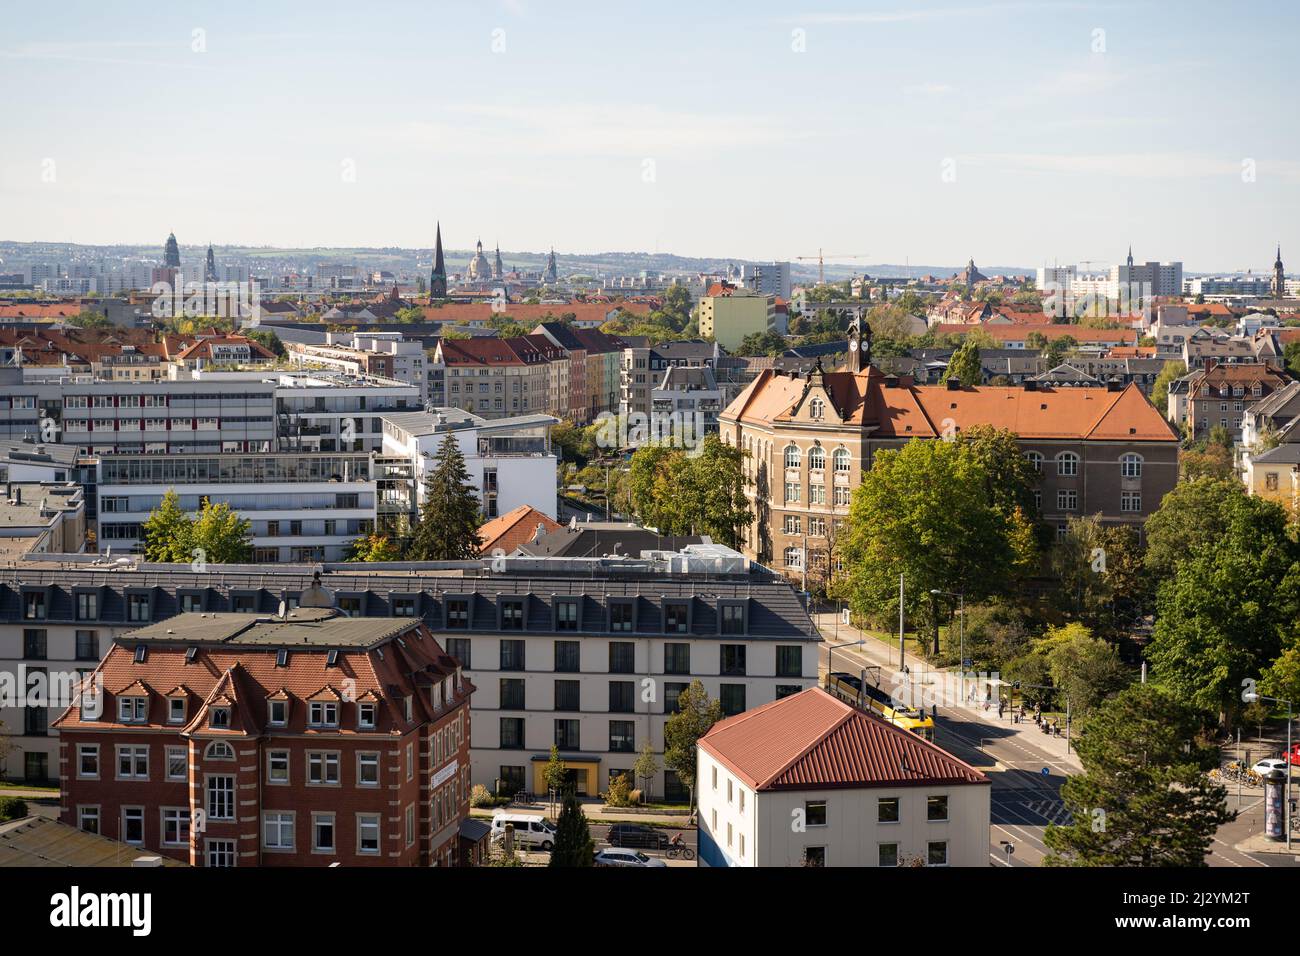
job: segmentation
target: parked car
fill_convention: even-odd
[[[1257,762],[1252,769],[1262,776],[1266,776],[1274,770],[1278,770],[1284,774],[1287,772],[1287,761],[1283,758],[1267,758]]]
[[[607,839],[612,847],[648,849],[665,849],[670,841],[668,835],[653,827],[635,824],[620,823],[611,826]]]
[[[651,857],[637,850],[618,848],[611,848],[595,853],[594,862],[596,866],[638,867],[651,868],[666,868],[668,864],[661,859]]]
[[[554,825],[542,817],[520,814],[498,812],[492,819],[491,838],[495,843],[503,840],[506,824],[513,824],[516,844],[521,847],[536,848],[549,852],[553,848],[556,835],[556,830]]]

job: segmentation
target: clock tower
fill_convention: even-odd
[[[853,320],[848,331],[848,356],[847,365],[849,371],[856,374],[869,369],[871,364],[871,351],[872,333],[869,325],[863,322],[860,315],[856,315]]]

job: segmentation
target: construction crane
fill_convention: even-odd
[[[825,257],[820,247],[817,256],[795,256],[796,261],[810,261],[814,259],[818,262],[818,285],[824,285],[824,261]],[[868,254],[831,254],[832,260],[842,259],[863,258],[867,258]]]

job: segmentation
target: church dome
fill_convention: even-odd
[[[467,267],[467,276],[472,280],[482,281],[493,278],[493,269],[490,262],[483,252],[482,244],[480,240],[476,246],[476,255],[472,258]]]

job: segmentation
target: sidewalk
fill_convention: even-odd
[[[580,800],[582,810],[589,821],[596,824],[625,823],[637,823],[653,826],[675,827],[681,829],[689,829],[690,814],[685,811],[678,813],[667,811],[639,811],[609,807],[599,800]],[[508,806],[475,808],[470,811],[472,816],[489,820],[498,812],[516,813],[529,815],[548,814],[550,809],[545,800],[527,805],[512,804]],[[555,809],[558,815],[558,802]]]
[[[830,654],[837,669],[856,671],[857,667],[847,664],[856,659],[880,667],[884,676],[900,671],[897,637],[888,643],[854,626],[838,622],[836,614],[828,612],[812,615],[826,647],[858,640],[864,641],[860,647],[838,647]],[[997,716],[996,706],[985,712],[980,704],[972,705],[939,702],[939,717],[947,713],[1000,731],[999,740],[1016,740],[1021,744],[1050,755],[1053,760],[1068,766],[1075,771],[1083,770],[1078,757],[1072,750],[1067,754],[1065,737],[1052,737],[1045,734],[1028,717],[1020,724],[1013,723],[1009,711],[1002,719]],[[937,669],[909,650],[905,655],[905,661],[913,681],[924,685],[932,683],[935,673],[943,674],[959,684],[961,675],[955,670]]]

